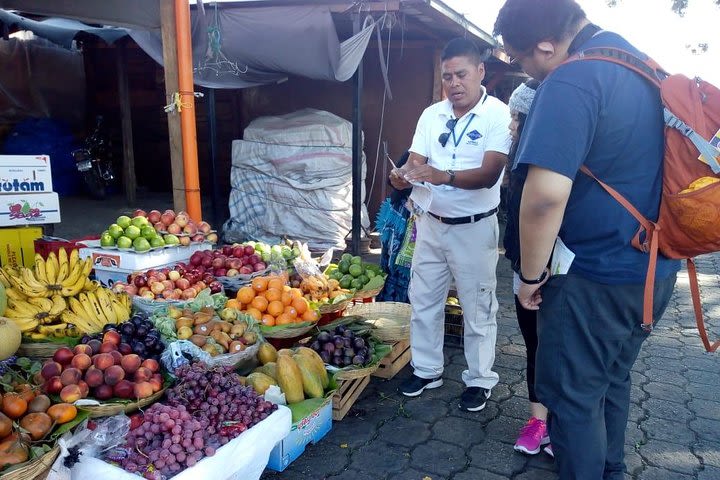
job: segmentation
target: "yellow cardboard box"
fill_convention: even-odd
[[[15,267],[22,265],[29,267],[33,266],[35,253],[34,242],[37,238],[42,237],[43,232],[41,227],[20,227],[16,228],[0,228],[0,266],[11,265]]]

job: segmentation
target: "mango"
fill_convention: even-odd
[[[246,384],[252,387],[259,395],[263,395],[268,388],[272,385],[277,385],[277,382],[272,378],[262,373],[258,372],[254,372],[246,377]]]
[[[293,358],[297,364],[301,373],[303,389],[306,398],[322,398],[324,394],[324,390],[321,381],[314,371],[315,369],[312,360],[302,355],[296,354]]]
[[[277,361],[277,382],[284,394],[288,404],[297,403],[304,400],[304,391],[303,387],[302,374],[295,360],[289,355],[279,355]]]

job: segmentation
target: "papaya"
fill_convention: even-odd
[[[20,422],[20,427],[27,431],[31,435],[32,440],[37,441],[43,439],[51,429],[53,425],[53,420],[47,413],[30,413],[25,415]]]
[[[317,352],[309,348],[305,347],[298,347],[296,350],[296,355],[301,355],[309,359],[314,367],[314,371],[317,375],[321,382],[324,390],[328,387],[329,383],[329,377],[326,370],[325,365],[322,359]]]
[[[294,352],[292,349],[284,348],[276,352],[278,357],[284,355],[291,356],[295,353]]]
[[[6,467],[19,464],[27,461],[29,457],[29,447],[30,437],[26,434],[17,435],[17,433],[13,433],[0,442],[0,470]]]
[[[284,354],[278,356],[277,363],[277,380],[278,384],[284,393],[288,404],[297,403],[304,400],[304,394],[302,378],[302,374],[295,360],[290,355]]]
[[[324,390],[321,382],[314,370],[315,370],[312,360],[300,354],[296,354],[293,358],[297,364],[301,373],[303,389],[306,398],[322,398],[324,394]]]
[[[270,362],[255,369],[254,372],[259,372],[264,374],[276,380],[277,374],[277,367],[275,362]]]
[[[277,385],[277,383],[274,379],[263,373],[259,372],[254,372],[247,376],[246,380],[246,384],[252,387],[259,395],[263,395],[268,388],[272,385]]]
[[[257,355],[259,361],[264,365],[276,361],[278,355],[277,351],[273,345],[269,343],[262,343],[259,348]]]

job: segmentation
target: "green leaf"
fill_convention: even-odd
[[[269,326],[264,325],[260,325],[260,329],[261,333],[266,334],[271,334],[280,331],[288,331],[294,329],[301,329],[313,324],[313,322],[305,321],[307,322],[302,322],[283,325]]]
[[[79,407],[77,416],[71,421],[64,424],[58,426],[51,434],[49,438],[53,443],[56,440],[62,435],[81,423],[86,420],[90,416],[90,412]]]
[[[17,366],[25,370],[29,369],[32,363],[30,359],[25,357],[19,357],[15,362]]]
[[[38,373],[42,370],[42,365],[39,363],[36,362],[32,364],[30,368],[30,374],[34,375]]]
[[[9,385],[12,383],[13,379],[13,377],[11,373],[5,373],[0,380],[3,384]]]

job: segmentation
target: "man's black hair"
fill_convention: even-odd
[[[474,65],[478,65],[486,60],[490,49],[482,50],[474,40],[461,37],[448,41],[441,54],[441,61],[445,61],[451,58],[463,56],[468,57]]]
[[[585,13],[575,0],[507,0],[500,10],[494,26],[494,35],[502,37],[502,43],[520,52],[526,52],[531,50],[539,43],[545,41],[561,41],[575,34],[579,22],[586,17]]]

